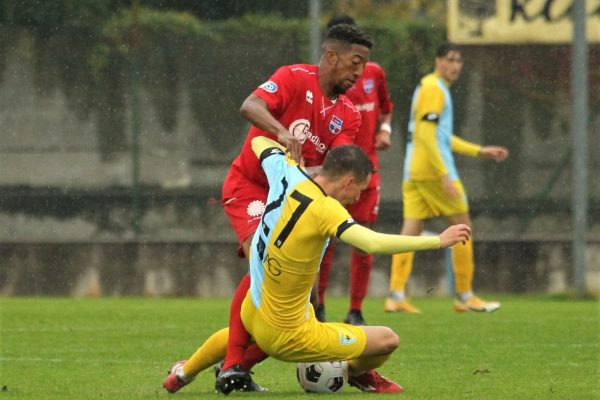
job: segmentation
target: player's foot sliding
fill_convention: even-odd
[[[376,370],[371,370],[357,376],[350,376],[348,381],[350,385],[355,387],[364,392],[389,393],[401,393],[405,390],[399,385],[387,378],[381,375]]]
[[[262,387],[254,382],[251,377],[251,372],[238,365],[235,365],[230,368],[218,371],[215,387],[216,392],[227,395],[234,390],[242,392],[265,392],[269,390]]]
[[[194,379],[192,378],[190,379],[183,376],[183,366],[187,360],[183,360],[177,362],[171,369],[168,373],[167,378],[163,381],[162,385],[164,389],[171,393],[175,393],[188,384]]]

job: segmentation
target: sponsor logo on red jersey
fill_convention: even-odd
[[[302,144],[307,140],[315,145],[316,150],[320,153],[324,154],[327,150],[328,147],[323,143],[322,143],[320,138],[311,131],[310,121],[306,119],[298,119],[290,124],[288,129],[291,134]]]
[[[375,110],[375,102],[366,102],[368,103],[359,104],[355,104],[356,109],[360,112],[371,112]]]

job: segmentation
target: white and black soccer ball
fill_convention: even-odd
[[[334,362],[321,362],[297,363],[297,377],[301,387],[307,392],[320,393],[335,393],[341,391],[348,381],[348,365],[346,361],[338,361]]]

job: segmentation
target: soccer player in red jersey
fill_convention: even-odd
[[[251,147],[251,141],[254,137],[263,136],[279,141],[290,153],[293,158],[308,168],[318,168],[322,163],[329,148],[352,143],[360,127],[360,114],[344,94],[360,77],[370,56],[372,40],[355,26],[339,25],[329,30],[322,45],[322,55],[318,65],[297,64],[281,67],[264,83],[257,88],[243,103],[240,112],[252,124],[239,156],[234,160],[222,187],[222,204],[240,243],[240,249],[247,258],[251,241],[265,207],[268,190],[268,182],[258,160]],[[241,306],[250,285],[250,278],[247,274],[239,284],[231,303],[228,339],[226,330],[219,331],[206,341],[187,362],[177,363],[162,386],[172,394],[191,381],[199,372],[223,358],[221,342],[228,341],[225,359],[220,374],[248,372],[250,368],[267,356],[254,344],[249,344],[249,335],[244,328],[240,315]],[[261,391],[260,387],[253,383],[247,390]]]
[[[355,85],[346,92],[347,97],[352,101],[361,114],[361,124],[359,132],[356,136],[355,143],[365,151],[377,171],[379,167],[377,150],[384,150],[390,147],[391,122],[393,106],[383,69],[378,64],[368,61],[361,77],[356,81]],[[343,322],[355,325],[366,325],[361,311],[363,299],[366,295],[373,261],[373,256],[353,247],[350,265],[350,302],[349,311]],[[346,207],[354,220],[366,227],[372,227],[377,220],[380,196],[380,183],[379,174],[374,172],[366,190],[362,192],[359,201]],[[320,268],[318,287],[318,304],[315,309],[318,320],[325,321],[325,291],[328,285],[329,276],[333,255],[333,242],[331,242],[323,258]],[[355,21],[350,16],[338,16],[331,19],[328,23],[328,28],[340,24],[355,25]]]

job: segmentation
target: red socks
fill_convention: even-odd
[[[366,296],[368,288],[370,272],[371,271],[373,259],[372,255],[359,252],[353,249],[351,258],[350,279],[350,310],[361,310],[363,300]]]

